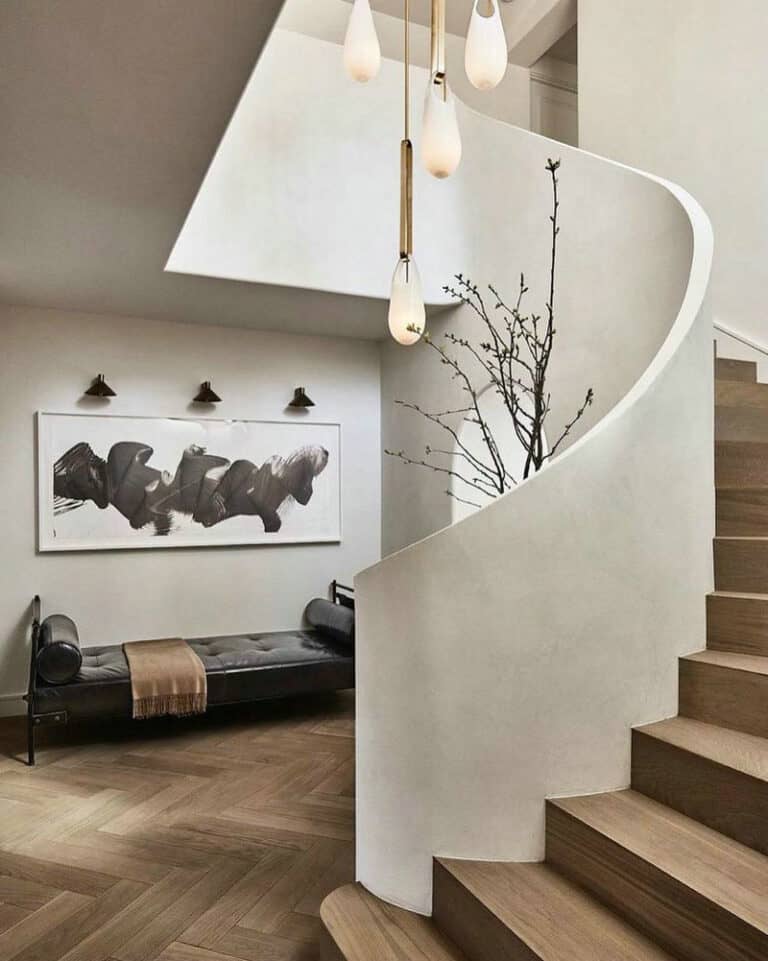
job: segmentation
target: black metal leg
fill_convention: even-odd
[[[28,766],[35,766],[35,730],[34,719],[31,713],[28,716]]]

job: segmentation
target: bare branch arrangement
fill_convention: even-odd
[[[430,412],[416,404],[398,400],[396,404],[415,412],[442,429],[452,439],[454,450],[425,447],[425,458],[414,458],[401,451],[384,451],[407,464],[424,467],[460,481],[467,488],[468,498],[446,489],[448,496],[477,508],[483,505],[468,497],[494,498],[511,489],[517,482],[505,465],[499,443],[480,407],[479,396],[488,387],[500,397],[510,417],[513,430],[525,453],[522,479],[526,478],[554,456],[593,401],[593,389],[588,389],[582,404],[554,442],[547,450],[544,427],[551,408],[551,396],[546,387],[546,378],[555,336],[555,286],[559,224],[558,172],[561,162],[550,159],[546,166],[552,183],[551,246],[549,295],[544,314],[523,314],[523,302],[528,290],[522,273],[514,304],[508,306],[493,285],[488,285],[493,304],[491,314],[477,286],[461,274],[455,276],[456,285],[443,287],[444,291],[472,310],[483,326],[485,339],[476,344],[449,332],[444,335],[449,347],[439,345],[426,334],[423,342],[436,353],[466,396],[466,405],[450,410]],[[460,423],[477,425],[482,442],[480,454],[461,438]],[[484,382],[478,390],[468,370],[479,366]],[[436,456],[456,459],[452,467],[428,459]]]

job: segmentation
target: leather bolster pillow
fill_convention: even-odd
[[[73,679],[79,672],[82,662],[82,656],[76,624],[68,617],[59,613],[46,617],[40,628],[36,665],[37,671],[41,678],[51,684],[64,684]]]
[[[353,609],[321,598],[314,598],[308,605],[305,614],[307,621],[320,633],[339,643],[352,646],[355,639],[355,615]]]

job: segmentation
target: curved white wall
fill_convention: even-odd
[[[358,576],[358,878],[375,893],[417,911],[430,911],[432,855],[487,859],[536,860],[543,856],[544,798],[620,788],[629,784],[630,726],[676,713],[676,656],[704,646],[704,594],[711,589],[711,539],[713,527],[711,327],[704,301],[711,259],[711,234],[706,216],[685,193],[583,153],[562,151],[564,213],[559,335],[552,368],[552,392],[569,406],[587,381],[597,392],[591,430],[538,475],[482,511],[390,557]],[[506,166],[520,171],[520,180],[499,204],[499,259],[515,263],[525,245],[540,269],[547,258],[529,249],[541,235],[542,192],[532,186],[552,144],[517,132],[507,139]],[[413,353],[403,356],[413,388],[426,361]],[[440,383],[428,384],[432,399],[440,402]],[[406,509],[410,498],[403,492],[394,508]]]

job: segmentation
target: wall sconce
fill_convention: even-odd
[[[221,402],[221,398],[212,390],[210,381],[205,381],[200,385],[200,389],[197,394],[193,399],[193,402],[198,403],[206,403],[208,404]]]
[[[287,407],[294,408],[303,409],[315,406],[315,404],[306,393],[304,387],[296,387],[294,390],[294,396]]]
[[[84,396],[103,398],[117,397],[116,393],[106,382],[103,374],[99,374],[92,382],[91,386],[84,392]]]

